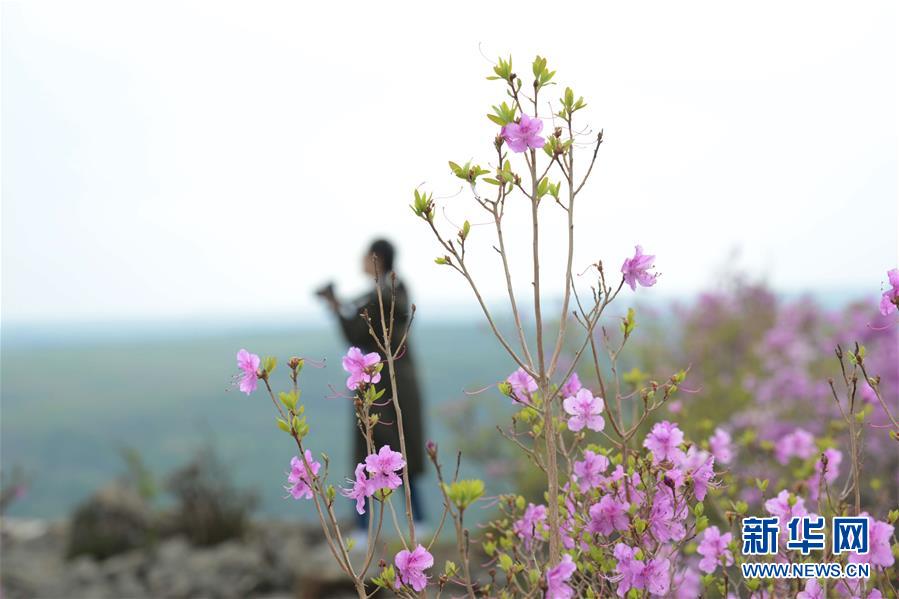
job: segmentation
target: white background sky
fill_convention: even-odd
[[[371,236],[389,233],[400,245],[400,269],[409,280],[425,317],[439,306],[471,306],[470,294],[448,269],[435,266],[436,244],[408,210],[412,189],[420,183],[440,196],[453,196],[462,186],[446,170],[447,159],[489,161],[496,128],[482,115],[503,97],[500,84],[486,81],[490,56],[513,54],[522,75],[537,52],[548,57],[560,83],[570,85],[590,103],[584,117],[606,133],[598,169],[579,201],[577,267],[602,258],[615,270],[637,242],[656,255],[662,279],[647,295],[689,293],[710,285],[733,249],[740,249],[740,265],[785,291],[851,288],[876,295],[887,270],[897,263],[897,85],[896,9],[892,3],[715,2],[703,3],[498,3],[409,3],[401,10],[382,3],[163,3],[2,3],[2,316],[4,321],[86,320],[317,313],[311,290],[331,277],[347,290],[360,288],[359,257]],[[561,261],[565,240],[559,211],[547,204],[544,261]],[[488,297],[499,298],[503,289],[493,253],[484,245],[479,268]],[[464,192],[444,201],[451,219],[483,221]],[[525,243],[512,246],[513,259],[526,260],[526,222],[522,211],[508,222]],[[560,274],[547,267],[546,284],[561,282]],[[519,290],[529,290],[525,271],[517,270]],[[483,226],[472,233],[475,245],[490,233]]]

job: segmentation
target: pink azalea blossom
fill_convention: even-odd
[[[709,439],[709,446],[716,461],[721,464],[730,464],[733,458],[734,448],[731,436],[728,432],[721,428],[716,428],[714,433]]]
[[[883,292],[880,304],[880,311],[882,315],[887,316],[893,311],[899,309],[899,269],[895,268],[887,272],[888,276],[890,288]]]
[[[810,458],[815,452],[815,445],[813,435],[807,431],[801,428],[796,428],[794,431],[783,436],[775,445],[775,455],[777,460],[782,464],[786,465],[793,456],[804,460]]]
[[[807,580],[804,586],[804,590],[799,592],[796,596],[796,599],[826,599],[823,589],[817,579],[812,578]]]
[[[599,502],[592,505],[589,510],[590,520],[587,527],[588,531],[595,534],[609,535],[615,530],[622,531],[627,529],[629,525],[629,519],[627,514],[628,504],[616,501],[613,497],[606,495],[601,498]]]
[[[534,540],[538,540],[542,532],[546,532],[550,529],[546,523],[547,517],[547,508],[543,505],[535,505],[530,503],[527,507],[521,519],[517,520],[513,525],[513,531],[519,538],[523,540],[526,548],[530,548]]]
[[[894,526],[882,521],[877,521],[870,517],[867,513],[863,512],[859,516],[869,517],[869,552],[865,555],[861,555],[854,553],[849,553],[849,561],[853,563],[867,563],[885,568],[891,568],[895,561],[891,548],[891,538],[894,532]]]
[[[711,526],[704,531],[702,541],[698,544],[697,552],[704,557],[699,563],[699,567],[703,572],[710,573],[714,572],[722,563],[723,557],[725,567],[733,565],[734,561],[732,552],[727,548],[732,539],[732,533],[729,532],[722,534],[717,526]]]
[[[715,458],[707,452],[697,449],[696,446],[691,446],[677,470],[692,479],[694,487],[694,494],[699,501],[704,500],[709,485],[714,475],[713,467]]]
[[[647,448],[652,452],[654,462],[657,463],[668,460],[676,463],[682,460],[684,456],[683,451],[678,447],[684,442],[684,435],[677,425],[667,421],[663,421],[655,424],[650,432],[646,437],[644,441],[643,446]]]
[[[365,465],[361,463],[355,467],[355,481],[351,480],[352,488],[341,488],[341,494],[346,497],[356,500],[356,512],[361,515],[365,513],[365,505],[366,499],[372,495],[373,491],[371,483],[367,477],[365,471]]]
[[[658,273],[648,273],[649,269],[654,268],[655,255],[643,255],[642,246],[636,245],[634,256],[625,260],[620,271],[623,273],[625,283],[629,285],[632,290],[636,290],[636,286],[639,282],[640,286],[648,287],[652,286],[657,282]]]
[[[258,377],[257,373],[260,365],[260,357],[247,351],[246,349],[241,349],[237,354],[237,365],[241,372],[239,375],[239,390],[249,395],[256,389]]]
[[[653,503],[648,523],[649,528],[656,540],[663,542],[671,540],[676,541],[683,539],[686,534],[686,529],[684,522],[688,515],[686,501],[680,500],[675,504],[673,492],[665,486],[661,486],[653,498]]]
[[[603,474],[609,466],[610,462],[605,456],[595,453],[590,450],[584,450],[584,460],[575,462],[573,466],[573,470],[579,486],[583,490],[599,487],[603,480]]]
[[[312,499],[313,495],[312,484],[307,471],[306,467],[299,457],[295,456],[291,459],[291,470],[288,476],[288,483],[287,490],[294,499]],[[311,451],[307,449],[304,454],[305,462],[308,466],[313,476],[317,476],[321,466],[319,462],[315,461],[312,457]]]
[[[523,368],[519,368],[508,377],[505,381],[511,386],[513,398],[522,403],[531,404],[530,395],[538,390],[538,386],[534,378],[527,373]]]
[[[420,543],[413,551],[403,550],[397,553],[394,560],[394,563],[398,570],[398,574],[395,584],[395,588],[400,589],[403,583],[410,586],[417,592],[421,592],[426,587],[428,579],[424,571],[433,566],[434,562],[434,558]]]
[[[619,581],[617,592],[620,597],[624,597],[631,588],[647,590],[653,596],[664,596],[668,593],[670,586],[670,563],[668,559],[651,559],[647,561],[641,561],[634,558],[635,550],[620,542],[615,548],[614,555],[617,561],[617,571],[619,575]]]
[[[796,495],[794,504],[790,506],[790,493],[786,490],[781,490],[777,496],[766,501],[764,505],[768,513],[779,518],[779,524],[782,530],[786,530],[787,523],[794,517],[800,517],[808,514],[804,504],[804,500]]]
[[[351,390],[356,390],[360,384],[375,384],[381,381],[381,376],[380,371],[377,367],[381,360],[380,355],[376,352],[365,354],[357,347],[350,347],[347,353],[342,359],[342,366],[345,371],[349,373],[346,383],[347,388]]]
[[[566,583],[577,569],[576,565],[569,554],[564,554],[559,564],[546,572],[547,589],[545,595],[545,599],[570,599],[575,596],[573,589]]]
[[[545,144],[545,140],[540,134],[543,127],[543,122],[538,118],[533,118],[522,112],[519,122],[515,122],[509,123],[502,127],[501,134],[511,150],[516,153],[525,152],[528,148],[537,149],[541,149]]]
[[[588,389],[582,388],[573,396],[565,398],[563,402],[563,408],[570,417],[568,421],[568,428],[572,431],[578,431],[586,427],[595,431],[603,430],[605,423],[601,415],[604,408],[603,398],[593,396],[592,392]]]
[[[582,385],[576,372],[575,372],[566,381],[559,390],[559,396],[566,398],[575,395],[582,387]]]
[[[371,493],[383,489],[395,489],[401,485],[403,480],[395,473],[405,467],[406,463],[401,452],[392,451],[389,445],[383,445],[378,453],[369,455],[365,459],[365,470],[371,475],[370,484]]]

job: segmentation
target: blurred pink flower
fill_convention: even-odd
[[[673,590],[674,599],[695,599],[701,596],[701,579],[699,573],[690,568],[687,568],[674,574],[673,580],[674,592]]]
[[[575,371],[568,379],[559,390],[559,396],[563,398],[569,397],[575,395],[582,387],[582,385],[576,372]]]
[[[377,367],[381,360],[380,355],[376,352],[372,352],[364,355],[358,347],[350,347],[347,353],[342,359],[342,366],[345,371],[349,373],[346,383],[348,389],[352,390],[356,390],[361,383],[366,383],[375,384],[381,381],[381,374]]]
[[[509,123],[502,127],[501,134],[511,150],[517,153],[524,152],[529,148],[540,149],[544,146],[545,140],[540,134],[544,125],[541,120],[537,118],[533,118],[522,112],[519,122],[515,122]]]
[[[704,557],[699,564],[700,570],[707,573],[713,573],[722,563],[722,557],[724,560],[724,566],[733,566],[734,560],[732,552],[727,548],[732,539],[732,533],[728,532],[722,535],[717,526],[711,526],[704,531],[702,541],[698,544],[697,552]]]
[[[880,311],[882,315],[887,316],[894,310],[899,309],[899,269],[895,268],[887,272],[888,276],[890,288],[883,292],[880,304]]]
[[[785,435],[775,443],[775,455],[777,460],[782,464],[786,465],[792,457],[797,457],[804,460],[810,458],[815,453],[815,445],[813,435],[807,431],[801,428],[796,428],[794,431]]]
[[[799,592],[796,596],[796,599],[826,599],[823,589],[817,579],[811,578],[806,581],[803,591]]]
[[[249,395],[256,389],[258,379],[257,374],[260,364],[260,357],[247,351],[246,349],[241,349],[237,354],[237,362],[238,368],[242,371],[239,375],[239,390]]]
[[[295,456],[291,459],[291,470],[288,476],[288,491],[295,500],[300,498],[311,499],[313,496],[312,484],[305,466],[299,457]],[[311,451],[307,449],[304,453],[305,462],[308,466],[313,476],[317,476],[321,466],[319,462],[315,461],[312,457]]]
[[[820,457],[815,463],[815,472],[807,481],[809,489],[809,498],[815,502],[819,497],[822,474],[824,472],[824,481],[829,485],[833,483],[839,476],[839,467],[842,461],[842,452],[836,449],[830,448],[823,451],[823,457]],[[824,464],[826,458],[826,472]]]
[[[534,378],[525,372],[523,368],[519,368],[510,375],[505,381],[511,385],[513,397],[520,402],[530,404],[530,395],[538,390],[538,386]]]
[[[365,470],[371,474],[371,478],[369,483],[372,494],[377,490],[386,489],[395,489],[402,484],[402,479],[395,473],[405,467],[406,463],[401,452],[392,451],[389,445],[383,445],[377,454],[372,454],[366,457],[365,462]]]
[[[704,500],[709,485],[714,475],[714,471],[713,467],[715,458],[707,452],[697,449],[696,446],[691,446],[679,466],[679,470],[684,474],[692,478],[696,498],[700,501]]]
[[[398,589],[404,584],[411,586],[416,592],[420,592],[425,589],[428,579],[424,571],[434,565],[434,558],[420,543],[413,551],[403,550],[396,554],[394,561],[398,571],[398,575],[394,585]]]
[[[663,421],[655,424],[644,440],[643,446],[649,449],[653,455],[654,462],[657,463],[667,460],[677,463],[681,461],[684,456],[683,451],[678,447],[684,442],[684,434],[676,425],[668,421]]]
[[[546,575],[547,587],[545,595],[545,599],[571,599],[574,595],[573,589],[566,583],[577,569],[576,565],[569,554],[564,554],[559,564],[547,571]]]
[[[678,501],[675,506],[673,491],[661,485],[653,498],[653,503],[648,523],[649,528],[656,540],[663,542],[671,540],[678,541],[684,538],[686,531],[684,523],[688,515],[688,510],[684,501]]]
[[[568,428],[572,431],[579,431],[585,427],[595,431],[600,431],[604,429],[605,421],[600,415],[604,408],[603,398],[595,397],[589,389],[581,388],[576,395],[565,398],[563,402],[563,408],[570,417],[568,421]]]
[[[718,463],[724,464],[728,464],[732,461],[734,449],[731,436],[727,431],[719,427],[715,429],[714,433],[709,439],[709,446],[713,455]]]
[[[636,290],[637,283],[644,287],[648,287],[652,286],[657,282],[658,273],[649,273],[648,270],[654,267],[655,255],[643,255],[642,246],[636,245],[634,256],[625,260],[620,271],[623,273],[625,283],[629,285],[632,290]]]

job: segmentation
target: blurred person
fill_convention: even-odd
[[[342,302],[337,297],[332,283],[317,291],[317,295],[323,299],[337,319],[344,337],[348,345],[358,347],[364,353],[375,352],[382,353],[371,336],[368,324],[360,314],[367,311],[376,334],[382,335],[382,325],[376,284],[381,287],[385,316],[389,322],[390,307],[396,252],[392,242],[377,238],[362,257],[362,269],[372,282],[372,289],[352,302]],[[424,518],[416,479],[424,471],[424,442],[422,398],[416,372],[415,361],[407,340],[406,344],[395,363],[398,402],[402,411],[413,515],[417,528]],[[389,375],[385,364],[379,387],[387,389],[381,401],[387,405],[372,407],[371,412],[379,416],[379,424],[374,427],[373,432],[375,451],[388,444],[395,451],[401,450],[395,410],[393,405]],[[395,287],[392,345],[395,352],[409,322],[411,305],[405,285],[397,277]],[[364,437],[356,424],[354,415],[353,431],[354,447],[354,465],[364,461],[368,453]],[[364,546],[367,539],[368,510],[357,518],[357,530],[352,534],[358,548]]]

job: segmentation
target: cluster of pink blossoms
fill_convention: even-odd
[[[519,368],[508,377],[506,381],[509,385],[511,389],[512,398],[521,403],[526,404],[530,404],[532,394],[537,391],[538,386],[534,378],[527,373],[523,368]]]
[[[564,554],[559,564],[547,571],[546,576],[547,588],[545,594],[545,599],[571,599],[574,595],[574,591],[567,583],[577,568],[570,555]]]
[[[366,457],[365,462],[357,465],[355,469],[355,480],[349,480],[351,487],[341,489],[341,494],[356,501],[356,510],[361,516],[365,511],[365,500],[381,490],[394,490],[403,483],[397,472],[405,467],[406,463],[401,453],[392,450],[389,445],[384,445],[379,451]]]
[[[549,532],[549,527],[547,523],[547,508],[543,505],[536,505],[529,503],[521,519],[517,520],[513,525],[512,530],[523,542],[526,548],[530,549],[536,541],[541,541],[543,533]]]
[[[350,347],[347,353],[342,359],[342,367],[349,375],[346,382],[347,389],[356,390],[362,384],[375,384],[381,381],[381,356],[376,352],[371,352],[365,355],[358,347]]]
[[[668,593],[670,585],[670,578],[669,573],[670,563],[667,558],[655,558],[647,560],[637,560],[635,549],[623,543],[617,543],[614,549],[614,555],[617,561],[616,569],[619,579],[617,592],[619,596],[624,597],[630,589],[645,590],[655,596],[663,596]]]
[[[722,534],[717,526],[711,526],[704,531],[702,541],[698,544],[697,552],[703,556],[699,564],[700,570],[707,573],[713,573],[719,565],[730,566],[734,564],[734,558],[732,552],[728,549],[728,545],[732,540],[732,533],[729,532]]]

